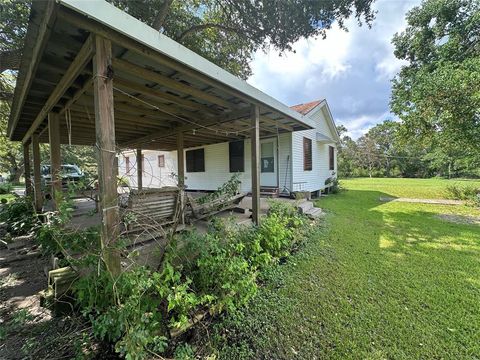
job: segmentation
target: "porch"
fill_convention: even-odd
[[[25,49],[17,82],[8,129],[9,139],[23,142],[26,174],[33,173],[33,179],[26,175],[26,194],[33,197],[38,212],[44,207],[40,176],[40,143],[49,143],[52,180],[53,208],[58,209],[61,191],[61,144],[94,146],[97,150],[99,187],[99,221],[101,225],[102,246],[110,250],[118,240],[121,220],[117,187],[118,155],[124,149],[136,149],[138,174],[142,172],[142,149],[177,150],[179,202],[184,203],[185,158],[183,149],[249,138],[251,143],[252,220],[258,224],[261,211],[260,188],[260,138],[277,134],[312,128],[303,116],[104,1],[91,2],[70,0],[54,1],[34,2],[26,39]],[[108,268],[114,273],[120,272],[120,258],[113,249],[105,255]],[[142,190],[141,175],[137,189]]]

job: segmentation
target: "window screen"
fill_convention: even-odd
[[[231,173],[238,172],[244,172],[244,140],[232,142],[229,143],[229,170]]]
[[[165,156],[163,155],[158,155],[158,166],[161,167],[165,167]]]
[[[329,168],[330,170],[334,170],[335,158],[335,148],[331,146],[329,146]]]
[[[187,172],[204,172],[205,170],[204,149],[202,148],[198,149],[186,151],[186,166]]]
[[[272,142],[264,142],[266,143],[261,143],[261,172],[264,173],[271,173],[275,171],[274,158],[274,143]]]
[[[304,161],[304,171],[311,171],[312,169],[312,140],[304,137],[303,140]]]

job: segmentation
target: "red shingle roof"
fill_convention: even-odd
[[[315,107],[323,101],[323,99],[319,100],[318,100],[310,102],[304,104],[300,104],[292,106],[290,108],[302,114],[302,115],[306,115],[309,112]]]

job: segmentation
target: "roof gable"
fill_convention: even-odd
[[[308,114],[311,111],[323,101],[325,99],[319,99],[321,100],[311,101],[311,102],[294,105],[290,107],[291,109],[296,111],[304,115]]]

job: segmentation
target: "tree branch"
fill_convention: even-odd
[[[152,25],[152,27],[159,31],[162,27],[168,13],[173,0],[164,0],[156,16]]]
[[[240,31],[236,28],[230,27],[220,24],[210,23],[204,23],[206,24],[195,25],[189,28],[180,34],[181,35],[177,38],[177,42],[182,40],[191,33],[200,32],[210,28],[216,28],[229,32],[237,33]]]

